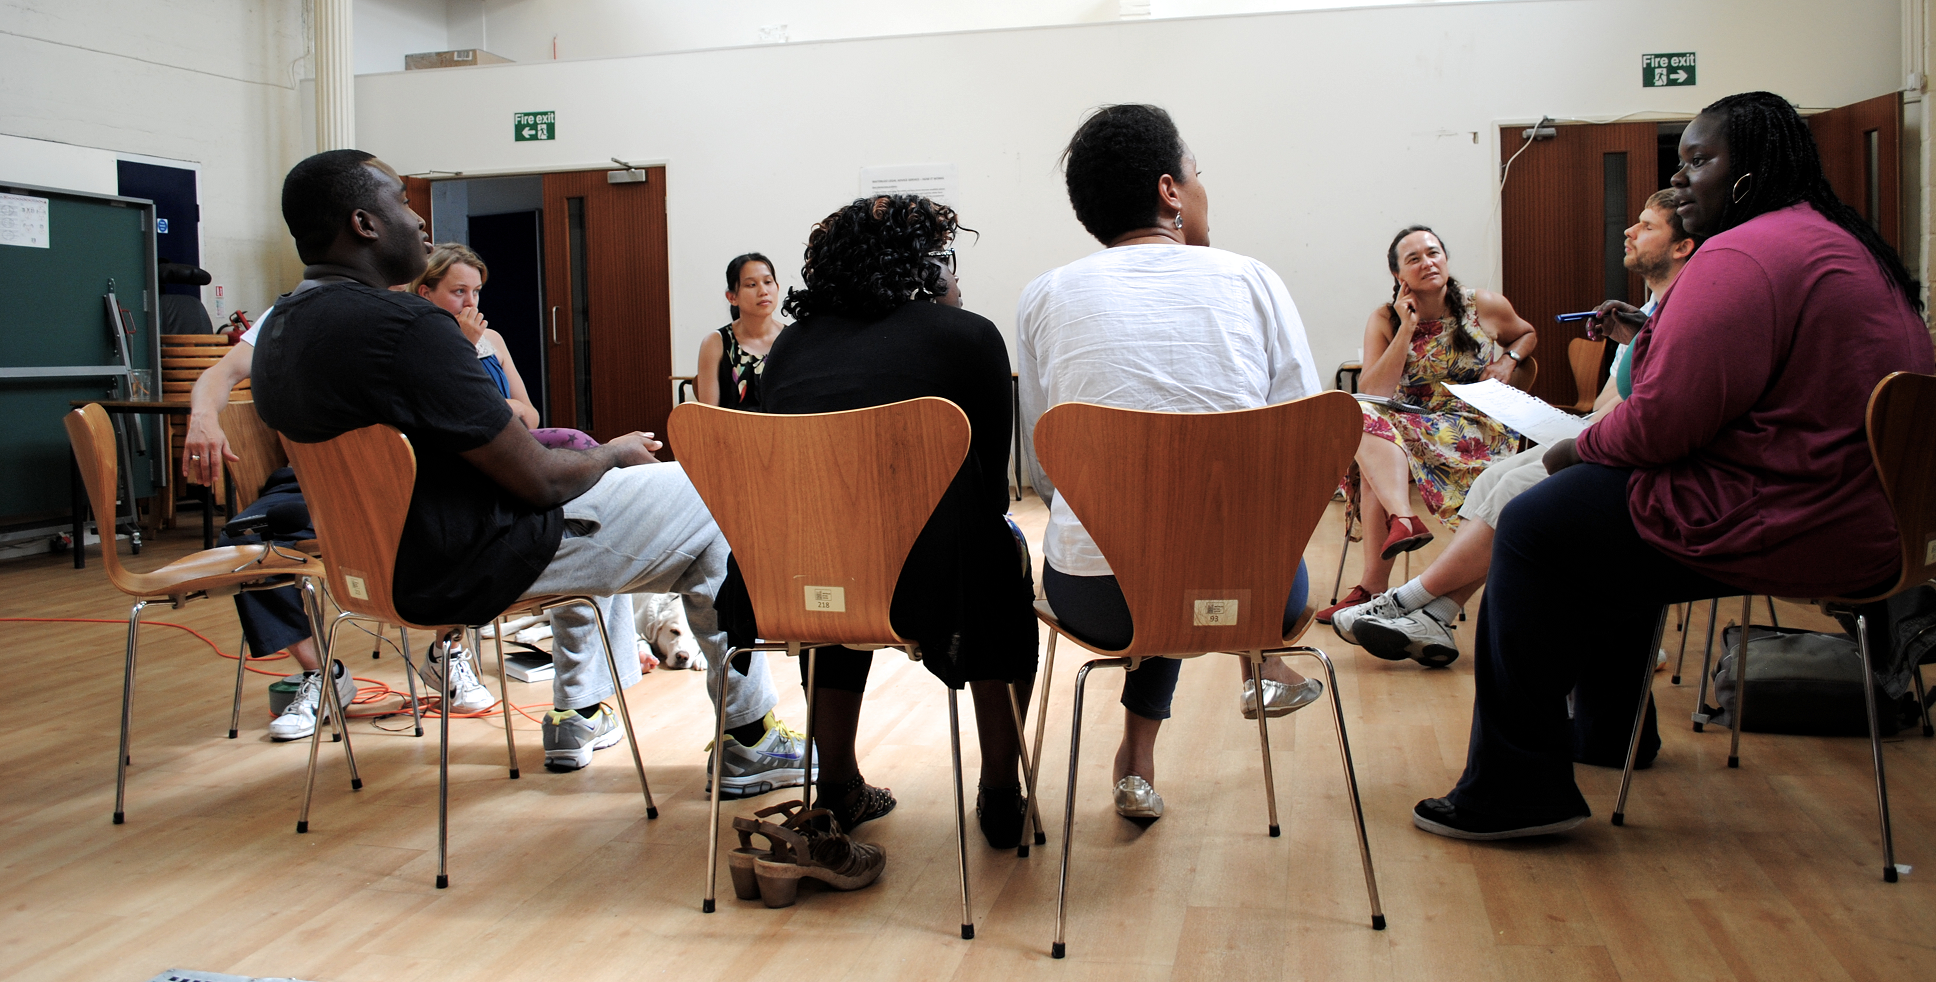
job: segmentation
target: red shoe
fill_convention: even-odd
[[[1402,553],[1419,549],[1433,540],[1434,536],[1419,518],[1414,516],[1401,517],[1388,516],[1388,536],[1381,553],[1381,558],[1389,560]]]
[[[1362,586],[1354,586],[1351,590],[1339,603],[1322,609],[1315,616],[1316,622],[1328,625],[1332,623],[1332,618],[1335,613],[1341,610],[1368,602],[1374,596]]]

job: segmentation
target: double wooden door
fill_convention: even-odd
[[[582,429],[602,441],[637,429],[663,434],[672,403],[668,379],[671,371],[665,167],[654,167],[643,182],[609,183],[606,170],[544,174],[545,339],[547,346],[549,425]]]

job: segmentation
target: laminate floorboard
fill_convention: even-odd
[[[179,623],[233,655],[239,634],[228,600],[149,608],[139,667],[126,825],[110,825],[126,601],[108,585],[97,555],[83,572],[56,554],[0,563],[0,618],[102,618],[98,624],[0,620],[0,922],[0,976],[27,982],[143,980],[168,967],[335,982],[486,982],[505,978],[742,980],[796,973],[848,979],[1367,980],[1911,980],[1936,976],[1935,743],[1912,729],[1885,742],[1899,861],[1926,867],[1884,885],[1865,741],[1746,734],[1741,769],[1726,769],[1728,731],[1690,732],[1707,611],[1694,607],[1681,686],[1656,676],[1664,745],[1658,764],[1637,776],[1624,829],[1608,823],[1618,772],[1578,768],[1595,819],[1566,836],[1487,845],[1444,840],[1411,827],[1412,803],[1447,791],[1463,765],[1472,696],[1472,620],[1457,631],[1465,657],[1444,671],[1373,659],[1318,626],[1306,637],[1334,658],[1389,930],[1373,932],[1328,703],[1271,724],[1282,838],[1268,838],[1255,724],[1238,716],[1235,658],[1215,654],[1186,664],[1157,757],[1168,817],[1144,829],[1114,816],[1107,778],[1121,723],[1119,671],[1097,670],[1090,679],[1074,820],[1066,961],[1052,961],[1073,679],[1086,653],[1061,644],[1053,674],[1040,794],[1050,842],[1025,859],[987,848],[972,823],[977,755],[970,698],[961,697],[976,940],[961,941],[945,691],[920,665],[883,651],[872,674],[858,748],[869,780],[895,789],[900,808],[860,832],[888,849],[889,869],[876,886],[849,894],[805,888],[796,907],[776,911],[735,899],[723,874],[719,912],[701,914],[707,819],[704,765],[712,718],[699,673],[656,671],[628,693],[661,817],[649,820],[623,743],[577,774],[546,773],[536,720],[514,716],[523,777],[510,782],[499,718],[452,720],[450,889],[435,890],[436,727],[413,738],[406,718],[356,719],[352,733],[365,788],[351,792],[339,745],[325,742],[310,834],[293,833],[308,745],[269,742],[263,675],[249,674],[241,739],[225,740],[234,667]],[[338,652],[369,693],[403,685],[401,659],[358,634]],[[1320,601],[1336,568],[1341,506],[1335,504],[1307,554]],[[797,725],[804,711],[794,664],[772,658],[782,717]],[[193,534],[164,533],[130,564],[147,569],[194,550]],[[1018,523],[1038,543],[1047,512],[1034,497],[1016,505]],[[513,702],[539,714],[550,687],[511,683]],[[1829,626],[1814,610],[1780,604],[1783,624]],[[734,815],[793,796],[785,791],[725,806]],[[1412,559],[1415,573],[1444,546],[1444,537]],[[1676,655],[1682,639],[1671,620],[1665,646]],[[1592,630],[1592,603],[1581,604],[1580,631]],[[399,707],[389,695],[355,711]]]

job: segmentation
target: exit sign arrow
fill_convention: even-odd
[[[514,142],[541,141],[554,140],[556,135],[556,111],[514,112]]]

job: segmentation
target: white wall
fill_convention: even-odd
[[[216,4],[193,0],[8,0],[0,21],[0,179],[105,193],[115,191],[114,159],[133,156],[195,163],[200,171],[202,263],[225,287],[230,307],[259,311],[278,293],[293,284],[300,269],[279,214],[281,177],[301,153],[303,137],[296,86],[304,53],[303,0],[277,0]]]
[[[354,71],[359,74],[404,70],[404,56],[411,53],[432,52],[451,49],[445,0],[356,0],[352,5],[352,25],[354,41]]]
[[[1768,87],[1809,108],[1846,104],[1900,86],[1897,0],[1524,0],[1085,26],[749,48],[595,61],[405,73],[358,78],[359,143],[404,171],[529,172],[597,166],[607,158],[667,161],[675,367],[692,365],[700,337],[723,319],[719,280],[727,258],[754,249],[781,258],[783,279],[797,286],[797,260],[810,224],[855,195],[861,166],[948,161],[960,165],[962,218],[983,233],[960,244],[966,303],[1011,333],[1015,298],[1033,276],[1095,249],[1070,212],[1055,158],[1087,109],[1106,102],[1153,101],[1169,107],[1200,159],[1211,196],[1215,244],[1262,259],[1285,277],[1302,311],[1321,368],[1354,355],[1367,314],[1389,290],[1381,254],[1393,229],[1422,220],[1445,232],[1456,272],[1477,283],[1496,282],[1496,122],[1551,116],[1607,118],[1637,112],[1688,113],[1729,92]],[[1660,50],[1699,52],[1698,87],[1642,90],[1638,56]],[[514,111],[557,110],[558,141],[512,143],[507,122]],[[423,127],[414,107],[447,105],[442,127]]]

